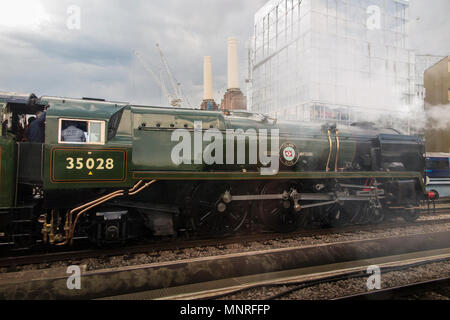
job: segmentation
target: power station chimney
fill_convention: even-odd
[[[228,39],[228,89],[239,89],[239,81],[238,60],[238,56],[237,39],[233,37],[232,37]]]
[[[238,53],[237,39],[234,37],[230,37],[228,40],[228,89],[224,96],[222,101],[221,108],[227,110],[246,110],[247,106],[246,97],[242,93],[239,86]]]
[[[205,56],[204,59],[204,100],[212,100],[213,98],[213,94],[212,75],[212,70],[211,57],[209,56]]]
[[[201,108],[203,110],[213,111],[214,110],[218,110],[218,107],[214,100],[213,95],[212,71],[212,69],[211,56],[205,56],[204,59],[204,99],[202,103]]]

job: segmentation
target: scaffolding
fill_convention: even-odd
[[[287,120],[352,122],[357,121],[372,121],[374,116],[382,114],[403,113],[416,95],[415,80],[415,53],[408,49],[406,26],[408,19],[409,5],[407,1],[398,0],[271,0],[255,14],[253,43],[251,51],[251,64],[252,110]]]

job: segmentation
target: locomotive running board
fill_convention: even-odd
[[[132,171],[132,175],[133,179],[144,180],[225,180],[240,179],[261,180],[284,179],[331,179],[335,178],[339,179],[348,178],[399,178],[422,179],[422,176],[420,172],[390,172],[380,171],[358,172],[279,172],[273,175],[261,175],[261,173],[256,171],[219,171],[215,172],[207,171]]]
[[[394,179],[411,179],[418,180],[424,194],[428,194],[427,193],[423,178],[421,172],[388,172],[382,171],[360,172],[279,172],[274,175],[261,175],[260,172],[239,171],[227,172],[195,171],[132,171],[132,178],[136,180],[175,180],[180,181],[184,180],[211,181],[245,180],[249,181],[254,180],[294,180],[331,179],[375,179],[379,178]]]
[[[390,172],[380,171],[358,172],[279,172],[273,175],[261,175],[261,173],[256,171],[228,171],[230,172],[220,171],[215,172],[207,171],[132,171],[132,178],[136,180],[222,180],[268,180],[291,179],[336,179],[359,178],[386,178],[409,179],[419,179],[421,183],[423,178],[421,172]]]

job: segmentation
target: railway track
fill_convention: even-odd
[[[82,285],[80,290],[68,290],[67,285],[68,276],[65,269],[61,270],[52,269],[0,274],[0,299],[97,299],[101,298],[124,299],[197,299],[214,297],[218,293],[251,287],[257,283],[267,285],[272,283],[285,284],[301,283],[321,278],[365,271],[368,265],[379,265],[383,267],[402,266],[435,261],[446,261],[450,259],[450,231],[437,233],[422,234],[365,240],[359,240],[317,245],[264,250],[209,257],[154,263],[146,265],[132,266],[81,272]]]
[[[445,277],[438,279],[425,281],[417,283],[413,283],[405,285],[379,290],[341,297],[333,300],[378,300],[401,299],[413,299],[417,296],[422,295],[427,292],[436,292],[443,297],[450,297],[450,289],[449,291],[450,283],[450,277]]]
[[[433,202],[428,203],[424,202],[421,207],[422,209],[422,213],[427,214],[428,214],[428,209],[431,214],[438,214],[448,212],[450,212],[450,200],[444,199],[446,200],[440,200],[433,203]]]
[[[387,222],[376,225],[354,225],[346,227],[322,229],[309,229],[286,234],[274,233],[241,234],[234,236],[228,237],[186,240],[175,240],[160,242],[153,242],[108,249],[91,248],[78,250],[48,252],[17,256],[8,256],[0,258],[0,267],[13,269],[18,266],[25,265],[42,264],[59,261],[70,261],[93,258],[105,258],[115,256],[145,253],[149,253],[161,251],[176,250],[214,246],[218,247],[237,243],[264,242],[274,240],[293,239],[291,238],[320,236],[336,234],[359,232],[371,232],[379,230],[384,230],[401,227],[436,225],[450,223],[450,218],[412,222],[401,222],[395,221]]]
[[[448,213],[450,212],[450,208],[446,206],[444,207],[437,207],[434,209],[430,208],[430,209],[432,213],[430,214],[437,214]],[[425,211],[426,213],[426,210]]]
[[[364,267],[359,261],[352,261],[347,263],[328,266],[320,266],[314,267],[296,276],[286,277],[282,275],[273,277],[261,275],[261,281],[251,282],[237,286],[213,290],[205,290],[186,294],[181,290],[174,290],[172,294],[160,299],[167,300],[246,300],[255,298],[251,292],[261,291],[265,293],[257,295],[257,300],[275,300],[282,299],[300,290],[308,288],[315,288],[323,284],[329,284],[352,279],[364,279],[369,278],[365,268],[371,263],[379,265],[382,273],[398,272],[431,264],[450,261],[450,249],[446,249],[447,254],[435,255],[436,251],[401,255],[388,262],[384,261],[385,257],[376,259],[370,259]],[[426,292],[439,292],[440,296],[449,297],[449,277],[443,278],[435,279],[413,283],[377,290],[342,296],[330,300],[382,300],[412,298],[416,295]],[[147,296],[142,294],[121,296],[120,298],[137,298]],[[267,294],[272,287],[276,294]],[[247,291],[250,291],[247,295],[239,295]]]

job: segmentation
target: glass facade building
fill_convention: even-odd
[[[416,95],[415,80],[415,54],[408,48],[406,26],[408,19],[409,1],[397,0],[271,0],[255,14],[254,35],[251,56],[251,110],[288,120],[353,122],[358,121],[369,121],[381,114],[402,113]]]

